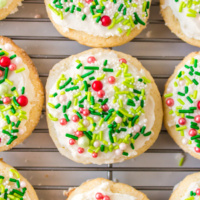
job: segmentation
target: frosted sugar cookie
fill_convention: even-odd
[[[93,47],[109,47],[118,46],[124,44],[128,42],[137,36],[146,26],[147,21],[149,16],[149,10],[151,1],[145,0],[77,0],[60,0],[62,1],[54,0],[45,0],[47,10],[49,17],[56,28],[62,35],[71,39],[76,40],[81,44]]]
[[[137,200],[135,199],[144,200],[148,200],[147,196],[143,193],[139,191],[128,185],[121,183],[115,183],[109,180],[102,178],[98,178],[91,180],[87,181],[78,187],[69,191],[67,197],[68,195],[67,200],[117,200]]]
[[[0,199],[4,200],[7,199],[16,199],[25,200],[38,200],[36,193],[31,185],[17,170],[5,163],[1,161],[0,162],[0,189],[1,187]]]
[[[0,0],[0,20],[4,19],[5,18],[10,14],[14,13],[18,10],[17,7],[18,6],[20,6],[22,1],[23,0]]]
[[[178,0],[160,0],[161,6],[161,13],[164,19],[166,24],[170,29],[170,30],[183,40],[188,43],[195,46],[200,47],[200,2],[198,1],[192,1],[188,0],[184,1]]]
[[[200,84],[199,86],[200,78],[200,52],[196,52],[188,55],[176,68],[173,74],[169,79],[166,84],[163,101],[164,107],[164,120],[165,126],[172,137],[179,146],[185,151],[189,153],[196,158],[200,159],[200,127],[199,129],[200,121]]]
[[[200,196],[200,173],[195,173],[190,175],[189,175],[181,181],[178,185],[174,190],[169,200],[199,200]]]
[[[39,79],[37,71],[33,64],[31,60],[25,52],[17,46],[8,38],[4,37],[0,37],[0,151],[8,150],[22,142],[30,135],[37,124],[39,120],[43,104],[44,95],[43,91],[43,87]]]
[[[157,139],[161,127],[162,119],[162,108],[160,95],[153,79],[150,74],[141,64],[138,60],[130,56],[116,51],[100,49],[92,49],[70,57],[63,60],[54,66],[49,75],[46,86],[47,98],[47,117],[50,134],[60,152],[67,157],[77,162],[87,164],[92,163],[99,164],[119,162],[135,157],[146,151]]]

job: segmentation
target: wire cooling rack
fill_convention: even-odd
[[[65,199],[62,191],[79,185],[88,179],[99,177],[103,177],[112,180],[117,180],[131,185],[145,193],[152,200],[167,200],[169,197],[174,185],[184,178],[186,175],[200,170],[200,162],[187,154],[183,167],[178,166],[179,159],[183,152],[171,139],[163,127],[159,137],[155,144],[145,153],[137,158],[118,164],[98,166],[94,165],[84,165],[75,163],[60,155],[49,136],[45,118],[45,109],[44,109],[39,123],[31,136],[22,144],[7,152],[1,152],[0,155],[4,160],[18,169],[33,185],[36,190],[40,200],[46,200]],[[11,38],[30,55],[38,69],[40,77],[44,86],[49,72],[53,65],[62,59],[85,50],[89,48],[61,36],[54,28],[47,16],[43,0],[24,0],[23,6],[19,8],[17,13],[0,22],[0,34]],[[187,44],[186,44],[169,31],[159,13],[159,4],[158,0],[153,0],[149,23],[146,29],[134,40],[124,45],[113,49],[118,50],[138,58],[142,63],[152,74],[162,95],[165,82],[172,73],[176,65],[190,52],[200,50]]]

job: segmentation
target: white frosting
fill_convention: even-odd
[[[91,75],[96,78],[102,75],[103,62],[107,59],[108,61],[108,67],[114,69],[114,73],[110,73],[106,72],[105,77],[102,81],[103,85],[103,89],[106,93],[104,99],[109,98],[108,104],[109,109],[113,108],[116,110],[120,109],[118,103],[113,104],[114,96],[115,92],[112,85],[108,84],[108,76],[115,76],[116,72],[121,69],[119,65],[119,59],[114,52],[104,53],[99,52],[94,55],[83,55],[83,56],[74,58],[74,60],[70,63],[70,67],[66,70],[63,63],[60,67],[60,72],[65,75],[66,75],[67,80],[70,73],[70,77],[75,78],[77,74],[81,75],[89,72],[82,67],[78,70],[76,69],[77,63],[75,62],[78,58],[83,64],[83,66],[94,65],[100,67],[100,70],[95,70],[95,73]],[[94,162],[98,164],[107,163],[111,163],[116,159],[119,163],[125,159],[123,155],[118,155],[120,152],[116,153],[117,157],[114,151],[106,153],[99,151],[98,156],[95,160],[87,150],[85,150],[84,154],[79,154],[77,151],[78,145],[69,145],[69,139],[64,135],[67,133],[74,134],[78,127],[78,124],[71,121],[66,124],[68,125],[62,126],[60,125],[59,121],[53,121],[53,125],[55,129],[58,140],[62,148],[60,149],[67,149],[66,155],[81,162]],[[139,123],[140,127],[146,126],[145,132],[151,131],[154,124],[155,117],[154,112],[155,104],[153,98],[150,94],[151,86],[151,82],[145,85],[137,80],[134,89],[140,89],[144,88],[146,95],[146,99],[144,107],[144,113],[140,114]],[[125,146],[125,151],[129,153],[129,157],[132,156],[137,155],[137,150],[144,146],[149,140],[153,134],[153,133],[149,136],[144,137],[143,135],[139,136],[135,141],[134,145],[135,149],[134,150],[128,145]],[[111,143],[108,134],[108,125],[105,121],[101,126],[98,126],[99,121],[96,121],[97,125],[94,131],[94,133],[104,132],[104,140],[108,141],[108,145],[112,144]],[[73,95],[78,93],[74,90],[66,93],[67,103],[70,99],[72,101],[72,105],[67,111],[69,119],[74,115],[73,111],[74,107],[78,111],[78,106],[73,106]],[[136,80],[140,77],[146,76],[143,70],[138,71],[131,63],[127,63],[129,67],[129,70]],[[50,106],[47,106],[48,111],[55,117],[59,119],[63,117],[62,108],[58,109],[51,108]],[[116,83],[114,85],[122,90],[127,90],[126,86],[121,83],[124,81],[123,73],[116,79]],[[133,133],[133,127],[129,128],[127,127],[127,131],[113,134],[115,136],[119,139],[119,138],[123,138],[128,134],[132,132],[134,136],[137,133]],[[127,98],[126,95],[119,95],[119,97],[122,101],[125,109],[129,110],[131,107],[126,105]],[[92,64],[87,64],[87,58],[90,56],[95,56],[97,61]],[[55,83],[51,89],[50,88],[49,94],[53,94],[56,92],[60,93],[56,88],[56,79]],[[54,98],[49,98],[47,101],[55,105],[58,103],[58,97]],[[95,99],[95,102],[98,102],[98,98],[95,91],[91,89],[90,90]],[[84,108],[89,108],[88,102],[84,100]],[[90,84],[93,84],[93,79],[91,82],[88,77],[84,79]],[[78,97],[78,100],[82,99],[85,95],[83,91],[81,96]],[[82,85],[82,81],[76,85],[81,86]],[[86,128],[89,130],[91,129],[92,125]],[[137,101],[135,109],[136,109],[138,105]],[[132,91],[131,87],[128,91]],[[82,119],[86,119],[84,115]],[[91,118],[94,115],[90,115]]]
[[[191,183],[188,187],[186,191],[181,191],[185,193],[184,194],[180,200],[187,200],[187,198],[191,197],[190,193],[191,191],[194,192],[196,191],[196,189],[200,188],[200,182],[195,182]],[[191,196],[194,198],[191,200],[199,200],[200,196],[199,198],[199,195],[195,195],[197,196]]]
[[[103,182],[102,184],[96,187],[90,191],[75,195],[70,199],[73,200],[96,200],[95,195],[97,193],[103,193],[101,194],[106,195],[110,197],[110,200],[135,200],[139,199],[135,197],[134,196],[125,194],[117,193],[113,193],[110,188],[110,186],[108,182]]]
[[[168,91],[164,94],[171,93],[173,93],[173,95],[174,96],[170,97],[174,99],[174,106],[171,107],[172,110],[175,111],[177,106],[182,106],[182,109],[189,109],[189,107],[196,107],[198,102],[200,98],[199,85],[192,84],[188,85],[189,91],[187,95],[183,96],[178,95],[177,93],[180,92],[185,93],[185,91],[186,81],[182,80],[178,81],[178,79],[174,79],[169,83],[168,87]],[[193,140],[191,140],[191,136],[188,133],[191,128],[190,127],[191,122],[194,122],[194,119],[190,119],[186,118],[186,124],[182,126],[187,126],[187,129],[184,130],[184,135],[182,140],[182,144],[185,145],[193,151],[195,152],[194,149],[195,145],[196,147],[196,142]],[[187,76],[192,80],[195,79],[199,82],[200,82],[200,76],[194,74],[192,77],[190,74],[187,73],[190,71],[183,66],[186,65],[191,66],[190,62],[192,61],[190,60],[188,60],[182,67],[179,71],[177,71],[176,75],[178,75],[180,71],[184,71]],[[181,115],[179,116],[176,115],[174,111],[173,115],[172,113],[173,119],[170,120],[172,121],[168,121],[168,126],[173,126],[177,124],[179,124],[178,121],[181,117]],[[193,102],[191,105],[187,99],[187,96],[193,95],[193,94],[196,89],[198,91],[196,99],[193,99],[192,97]],[[194,58],[198,60],[198,66],[197,68],[193,68],[197,71],[199,71],[200,69],[200,56],[198,55],[194,57]],[[194,116],[200,115],[200,110],[198,109],[193,111],[195,112],[191,114],[185,114],[188,115]],[[185,105],[181,105],[177,100],[179,97],[184,103],[185,101]],[[174,82],[176,81],[179,85],[178,87],[174,87]],[[189,142],[190,140],[190,144],[188,144]],[[179,134],[181,133],[176,133]]]
[[[200,13],[200,3],[194,7],[194,5],[191,6],[191,9],[193,9],[196,11],[197,11],[196,17],[190,17],[186,15],[189,13],[187,6],[186,8],[183,8],[182,12],[179,12],[179,9],[181,2],[185,2],[186,4],[190,1],[186,0],[182,1],[180,0],[177,2],[174,0],[165,0],[165,5],[162,7],[165,8],[168,6],[172,9],[174,15],[178,20],[180,24],[182,32],[187,36],[187,37],[197,39],[195,40],[200,40],[200,16],[199,11]]]
[[[29,119],[29,115],[30,111],[31,110],[33,105],[33,101],[36,101],[37,99],[33,84],[32,84],[30,79],[29,76],[29,71],[28,67],[18,55],[17,57],[12,60],[11,63],[15,63],[17,65],[17,69],[24,68],[25,68],[25,70],[19,73],[15,73],[14,71],[9,71],[7,80],[8,79],[13,82],[13,86],[9,85],[9,84],[5,82],[2,84],[8,87],[9,94],[10,92],[12,87],[16,87],[16,90],[20,96],[21,92],[21,89],[24,85],[25,89],[25,94],[28,99],[29,103],[24,107],[22,107],[22,110],[26,112],[27,119]],[[7,123],[0,115],[0,139],[1,137],[0,147],[5,146],[8,141],[10,137],[2,132],[3,127],[7,125]],[[1,48],[9,53],[8,57],[9,56],[11,56],[15,54],[16,53],[12,51],[12,47],[10,44],[0,45],[0,49]],[[13,133],[13,135],[18,135],[22,134],[26,131],[26,127],[25,125],[27,121],[26,119],[22,120],[20,125],[19,128],[19,133]],[[8,112],[4,112],[4,115],[9,114]],[[18,118],[18,117],[14,120],[15,123]],[[10,104],[4,106],[8,107]],[[0,79],[1,80],[2,76]]]
[[[115,25],[112,29],[108,29],[107,27],[101,25],[101,21],[98,23],[96,23],[96,18],[93,18],[93,16],[90,12],[90,8],[91,4],[86,3],[85,0],[73,0],[73,3],[69,1],[66,3],[64,3],[64,0],[61,0],[61,1],[65,7],[61,10],[64,11],[67,7],[74,5],[77,7],[79,2],[80,2],[85,6],[82,10],[81,12],[75,11],[74,13],[70,13],[70,11],[66,12],[63,12],[63,19],[48,8],[51,13],[54,22],[59,25],[62,31],[65,32],[69,31],[69,29],[77,30],[78,31],[82,31],[88,34],[95,36],[99,36],[107,38],[107,37],[114,36],[119,36],[125,33],[130,27],[129,25],[122,25],[122,23],[121,22]],[[133,21],[135,20],[134,17],[133,12],[137,12],[139,17],[144,21],[145,21],[146,17],[146,13],[142,11],[142,6],[145,1],[146,0],[136,0],[138,1],[133,0],[131,5],[128,0],[127,3],[131,6],[128,8],[127,6],[127,14],[123,16],[123,12],[124,6],[121,12],[119,12],[117,19],[124,16],[124,20],[129,20],[129,16],[131,16]],[[105,9],[102,15],[102,16],[106,15],[113,19],[115,13],[118,12],[119,5],[125,2],[122,0],[117,0],[116,4],[110,1],[103,2],[106,8]],[[82,18],[83,14],[87,15],[86,19],[83,22]],[[139,29],[142,25],[138,24],[134,26]],[[136,3],[138,7],[134,7],[133,8],[132,3]],[[120,33],[117,28],[121,28],[122,32]],[[53,0],[51,0],[51,4],[54,8]],[[60,11],[60,9],[55,8],[59,11]],[[98,5],[100,10],[101,7]]]

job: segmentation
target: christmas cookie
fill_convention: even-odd
[[[176,186],[169,200],[199,200],[200,198],[200,173],[196,173],[194,174],[188,175],[184,180],[179,183],[177,187]]]
[[[147,196],[141,192],[128,185],[121,183],[115,183],[112,181],[102,178],[98,178],[96,179],[90,180],[84,183],[80,186],[77,188],[69,190],[67,194],[67,200],[117,200],[148,200]]]
[[[83,0],[45,0],[47,10],[49,17],[58,31],[64,36],[77,41],[82,44],[93,47],[109,47],[118,46],[128,42],[137,36],[146,26],[147,20],[149,16],[150,0]]]
[[[77,162],[87,164],[92,163],[99,164],[119,162],[135,157],[146,151],[157,139],[161,127],[162,119],[162,108],[160,95],[153,79],[150,74],[141,64],[138,60],[130,56],[116,51],[100,49],[92,49],[65,59],[55,65],[51,71],[46,85],[47,99],[47,117],[50,134],[60,152],[67,157]]]
[[[10,14],[11,14],[15,13],[18,9],[17,10],[17,6],[20,6],[22,1],[23,0],[0,0],[0,20],[1,20],[5,18]]]
[[[165,126],[172,137],[179,146],[185,151],[189,153],[196,158],[200,159],[200,84],[200,52],[196,52],[188,55],[176,68],[173,74],[169,79],[166,84],[163,100],[164,108],[164,120]]]
[[[161,6],[161,13],[164,19],[166,24],[170,29],[173,33],[174,33],[180,38],[186,42],[192,45],[200,47],[200,2],[198,1],[192,1],[188,0],[184,1],[178,0],[160,0]]]
[[[0,37],[0,151],[8,150],[20,143],[24,141],[31,133],[37,124],[39,120],[42,108],[44,95],[42,85],[39,79],[37,71],[33,64],[31,60],[25,52],[17,46],[9,39],[4,37]]]
[[[36,193],[31,185],[17,170],[5,163],[1,161],[0,162],[0,199],[3,200],[9,199],[16,200],[38,200]]]

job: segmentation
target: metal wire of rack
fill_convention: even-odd
[[[102,176],[111,180],[118,180],[133,186],[147,194],[150,199],[168,199],[174,185],[182,179],[186,175],[200,170],[199,162],[190,156],[186,154],[186,161],[182,167],[178,166],[176,157],[184,152],[172,141],[163,127],[157,142],[145,153],[134,160],[127,161],[122,163],[99,166],[91,165],[86,166],[75,163],[61,156],[49,137],[46,122],[44,117],[45,113],[45,108],[42,113],[42,117],[38,125],[31,136],[22,144],[7,152],[0,153],[0,155],[5,161],[14,166],[33,184],[39,196],[40,200],[45,199],[65,199],[62,195],[62,190],[66,190],[71,187],[76,187],[86,180],[92,178]],[[56,32],[47,16],[43,0],[24,0],[23,5],[17,13],[0,22],[0,34],[11,38],[20,46],[25,49],[33,60],[38,69],[41,80],[45,84],[50,69],[56,62],[71,55],[82,51],[88,48],[61,36]],[[158,0],[153,0],[148,28],[132,41],[120,47],[113,48],[138,58],[142,63],[152,74],[162,95],[164,84],[173,71],[175,65],[189,53],[199,49],[186,44],[181,40],[176,37],[164,26],[164,22],[159,13],[159,4]],[[34,18],[35,14],[40,14],[41,18]]]

